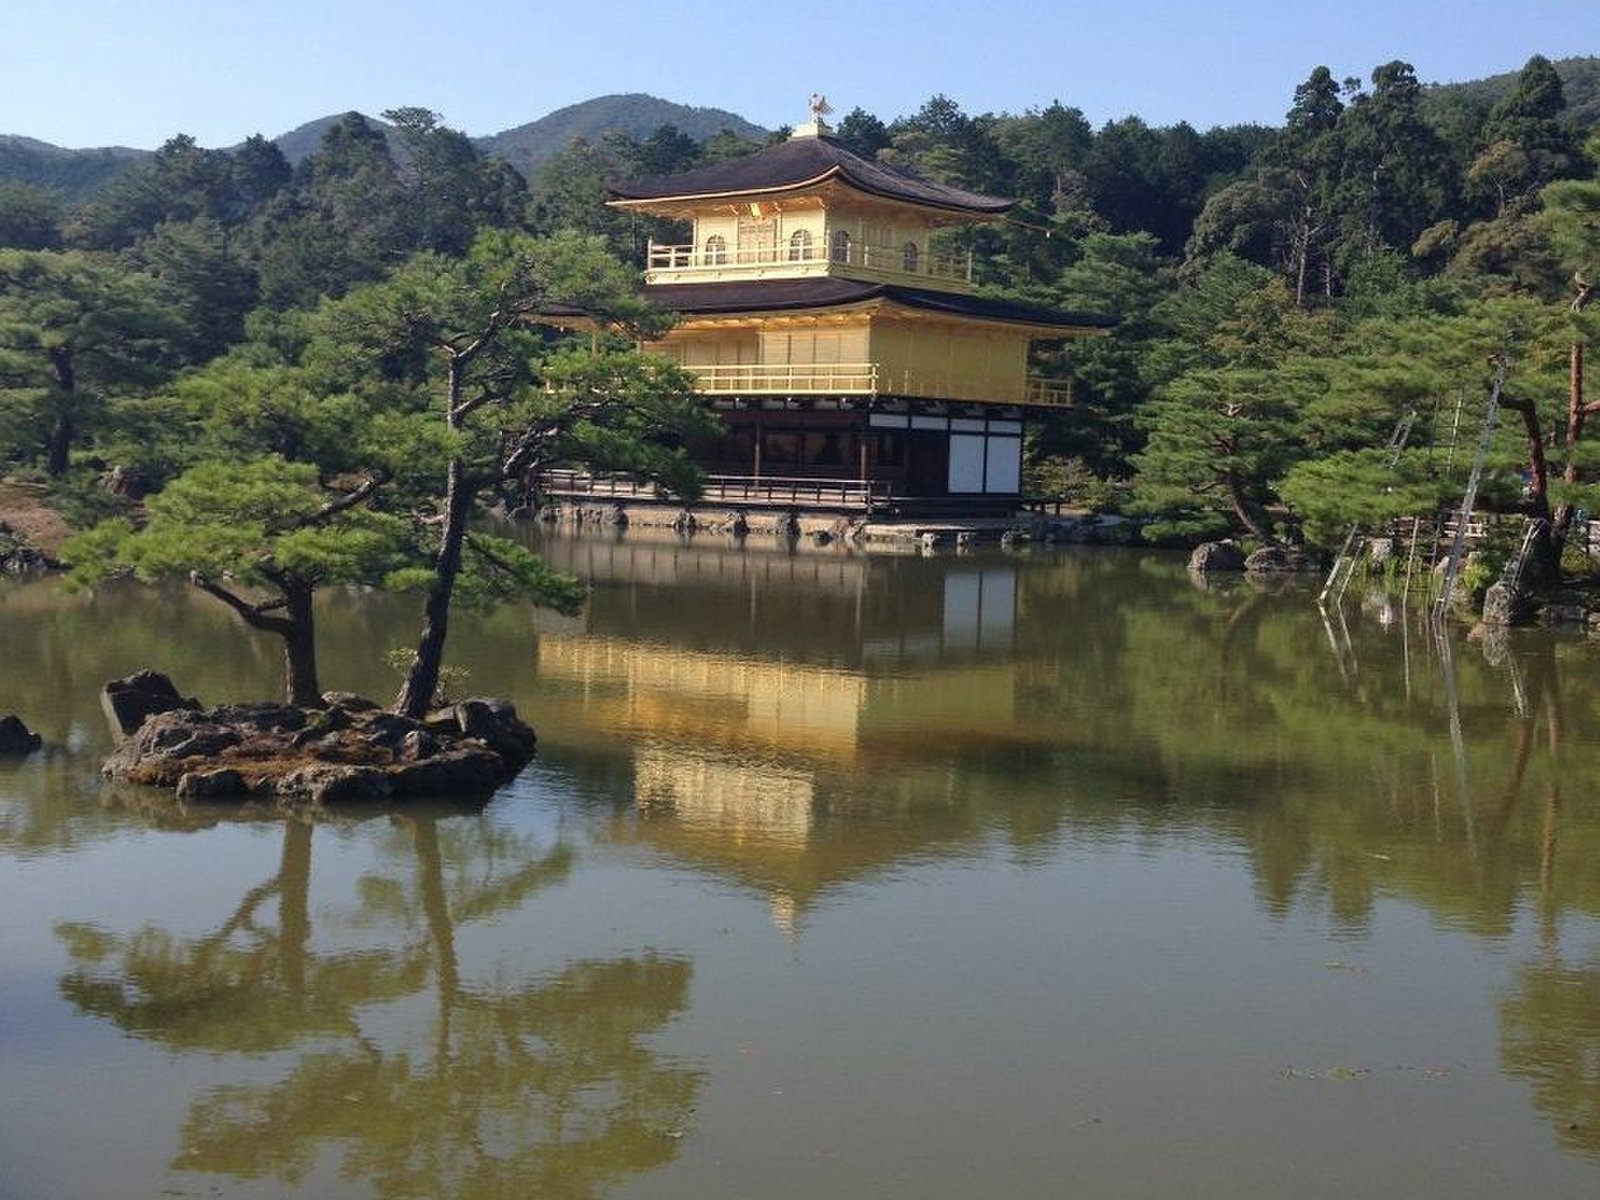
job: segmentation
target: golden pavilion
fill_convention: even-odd
[[[1068,387],[1029,374],[1031,343],[1104,334],[1116,321],[1105,315],[1058,311],[978,295],[970,256],[940,253],[939,231],[1000,218],[1015,202],[917,178],[856,154],[833,137],[821,117],[827,105],[814,96],[811,120],[785,141],[740,158],[679,174],[612,184],[610,204],[619,209],[685,221],[693,228],[689,243],[649,245],[643,289],[649,300],[680,315],[678,325],[650,347],[685,366],[721,417],[726,434],[696,455],[707,474],[707,503],[889,515],[901,513],[991,514],[1015,509],[1022,493],[1022,434],[1030,417],[1071,403]]]

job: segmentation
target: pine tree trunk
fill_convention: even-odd
[[[1558,516],[1552,512],[1549,500],[1549,466],[1544,454],[1542,433],[1536,406],[1532,401],[1513,397],[1502,397],[1502,406],[1521,414],[1528,448],[1530,478],[1527,487],[1527,510],[1529,518],[1542,523],[1530,548],[1523,575],[1529,586],[1536,588],[1547,587],[1559,582],[1561,545],[1554,535]]]
[[[68,401],[53,423],[47,441],[47,472],[52,476],[61,476],[68,467],[71,444],[76,431],[71,414],[71,396],[76,386],[75,370],[70,351],[59,346],[48,352],[57,387],[68,397]]]
[[[57,417],[48,436],[46,470],[53,477],[58,477],[66,471],[69,464],[69,453],[74,434],[73,424],[70,417],[64,414]]]
[[[1236,475],[1228,473],[1224,480],[1231,507],[1236,517],[1250,535],[1263,542],[1270,542],[1272,539],[1263,522],[1247,499],[1242,483]]]
[[[294,583],[284,587],[286,624],[282,631],[285,647],[286,700],[289,704],[301,707],[317,708],[322,706],[321,691],[317,670],[314,620],[312,604],[313,589],[307,584]]]
[[[1581,438],[1585,418],[1583,396],[1584,348],[1582,342],[1575,342],[1570,345],[1567,415],[1564,449],[1565,460],[1562,474],[1563,482],[1570,485],[1578,482],[1577,448]],[[1556,543],[1558,556],[1568,537],[1577,508],[1572,502],[1564,502],[1556,508],[1552,524],[1552,536]]]
[[[1296,231],[1295,302],[1297,307],[1305,308],[1307,277],[1309,269],[1309,245],[1310,239],[1309,216],[1302,216],[1302,228]]]
[[[466,479],[464,467],[460,460],[452,460],[449,466],[443,529],[435,563],[435,575],[426,599],[423,627],[413,661],[405,683],[395,702],[395,710],[403,715],[420,718],[427,714],[437,689],[454,587],[459,573],[467,523],[475,492]]]

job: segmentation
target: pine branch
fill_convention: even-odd
[[[365,501],[380,487],[389,480],[390,476],[387,471],[379,471],[351,492],[343,496],[323,504],[318,511],[305,521],[306,526],[320,525],[341,513],[357,506]]]
[[[214,582],[196,570],[190,574],[189,579],[192,584],[231,608],[247,624],[254,628],[283,635],[288,631],[290,624],[286,620],[267,616],[266,610],[275,605],[253,605],[235,593]]]

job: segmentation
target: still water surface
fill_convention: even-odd
[[[172,805],[97,777],[110,738],[96,699],[103,680],[152,664],[210,703],[274,690],[276,653],[203,596],[135,590],[72,597],[53,581],[0,585],[0,711],[21,711],[51,749],[0,767],[0,1197],[908,1197],[1594,1197],[1600,1180],[1600,647],[1531,633],[1486,646],[1456,633],[1442,646],[1383,606],[1353,602],[1325,625],[1307,589],[1197,588],[1174,559],[1120,551],[922,558],[634,536],[619,541],[552,539],[544,551],[596,584],[582,619],[511,609],[457,624],[451,646],[476,692],[511,696],[541,732],[540,757],[486,807],[346,814],[314,823]],[[398,681],[381,660],[414,634],[414,602],[340,595],[321,612],[325,683],[387,697]]]

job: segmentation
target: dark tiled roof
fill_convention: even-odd
[[[682,313],[710,315],[833,307],[883,299],[918,309],[987,320],[1067,328],[1112,328],[1119,320],[1106,314],[1059,310],[965,294],[831,277],[648,285],[642,289],[646,298],[661,308]]]
[[[794,187],[837,175],[858,189],[872,194],[940,208],[983,214],[999,214],[1013,207],[1015,201],[927,181],[862,158],[831,137],[796,137],[745,156],[680,174],[612,183],[608,191],[618,200],[656,200],[769,192]]]

